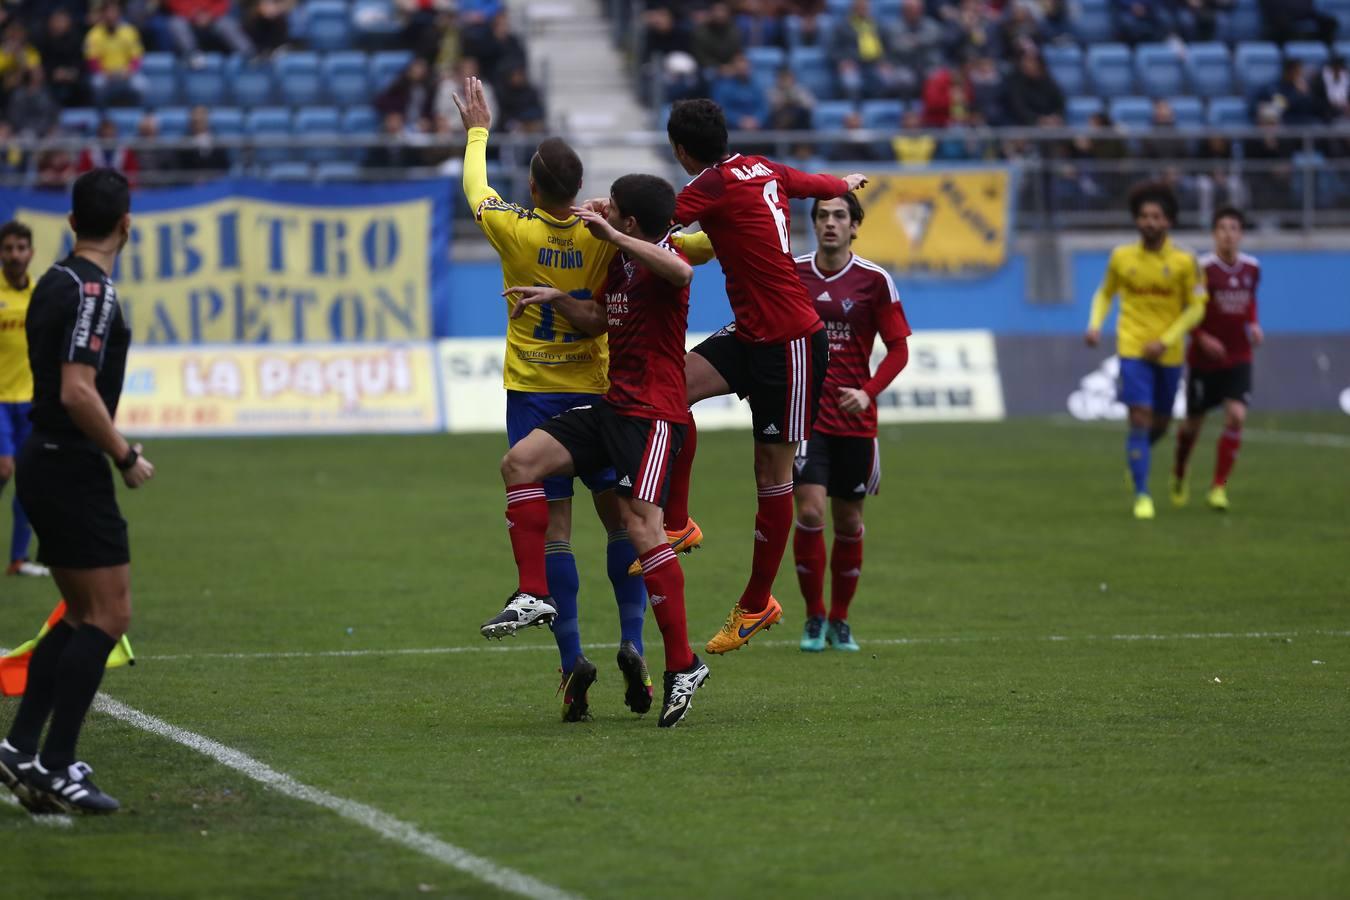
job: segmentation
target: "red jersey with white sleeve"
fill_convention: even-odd
[[[847,182],[832,175],[807,174],[761,157],[736,154],[698,174],[677,196],[675,220],[686,227],[697,221],[709,237],[725,275],[728,298],[735,317],[737,338],[746,342],[783,344],[820,330],[820,321],[797,277],[791,251],[789,199],[800,198],[834,199],[847,193]]]
[[[1206,253],[1198,260],[1210,299],[1205,308],[1205,317],[1191,336],[1187,362],[1193,370],[1208,371],[1223,369],[1251,362],[1252,354],[1249,327],[1257,322],[1257,290],[1260,278],[1260,264],[1256,258],[1241,252],[1231,266],[1215,253]],[[1205,332],[1224,344],[1225,356],[1220,359],[1211,358],[1201,350],[1193,335]]]
[[[620,252],[610,261],[602,299],[607,309],[610,388],[604,399],[619,415],[687,424],[692,421],[687,402],[684,363],[690,287],[677,287]],[[684,259],[684,255],[664,239],[658,246]]]
[[[842,270],[832,273],[821,272],[814,254],[796,258],[796,271],[826,329],[829,345],[829,361],[815,431],[836,436],[874,438],[878,432],[875,401],[862,413],[849,413],[839,407],[839,388],[863,389],[874,400],[896,377],[908,360],[906,339],[911,333],[891,275],[879,266],[854,254]],[[874,342],[879,335],[889,351],[874,376],[870,364]]]

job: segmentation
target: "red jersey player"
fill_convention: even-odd
[[[798,277],[790,245],[789,199],[798,198],[832,199],[863,185],[866,179],[857,173],[846,178],[807,174],[761,157],[730,153],[724,111],[709,99],[676,102],[668,120],[668,135],[678,162],[694,178],[677,197],[674,221],[686,226],[698,222],[722,266],[735,322],[688,353],[685,371],[689,403],[734,392],[750,401],[755,445],[754,464],[758,495],[752,570],[747,586],[719,632],[705,645],[710,654],[735,650],[781,619],[781,606],[770,594],[792,526],[792,468],[796,445],[807,438],[815,419],[828,357],[827,342],[819,316]],[[679,548],[683,534],[696,530],[687,517],[688,476],[695,442],[692,436],[673,473],[671,507],[666,524],[668,536]]]
[[[1224,405],[1225,427],[1218,442],[1215,472],[1206,500],[1212,509],[1223,511],[1229,506],[1225,485],[1237,458],[1252,386],[1252,351],[1264,338],[1258,321],[1256,293],[1260,278],[1260,264],[1254,257],[1240,252],[1244,221],[1241,211],[1228,206],[1217,211],[1213,219],[1214,251],[1198,259],[1209,295],[1205,318],[1192,334],[1187,359],[1187,419],[1179,430],[1171,491],[1174,504],[1180,506],[1188,502],[1187,464],[1208,410]]]
[[[811,212],[818,252],[796,258],[798,274],[826,328],[830,356],[818,417],[808,441],[801,443],[796,460],[795,494],[797,509],[794,555],[799,582],[808,611],[800,647],[803,651],[820,652],[827,644],[839,650],[858,651],[847,620],[849,605],[857,589],[863,558],[863,505],[865,496],[878,494],[880,480],[875,399],[907,365],[909,328],[892,279],[884,269],[852,253],[851,245],[863,220],[863,207],[851,192],[836,200],[816,201]],[[831,604],[827,620],[823,597],[826,562],[824,535],[825,500],[829,496],[834,528],[833,550],[830,558]],[[879,335],[888,351],[874,376],[870,369],[871,351]]]
[[[680,253],[664,240],[674,210],[675,194],[668,182],[651,175],[627,175],[613,183],[606,217],[585,209],[575,209],[595,235],[616,244],[620,251],[610,263],[603,290],[594,300],[576,298],[550,287],[511,287],[504,293],[518,297],[513,317],[532,304],[552,303],[573,325],[589,334],[609,333],[611,387],[605,395],[544,422],[511,449],[500,467],[506,485],[509,534],[519,573],[517,596],[546,596],[545,536],[549,516],[542,479],[552,476],[590,473],[614,467],[623,525],[637,550],[651,605],[665,644],[666,667],[660,727],[674,727],[688,712],[693,695],[708,676],[709,670],[693,653],[688,643],[682,569],[664,531],[662,510],[669,487],[670,468],[690,421],[684,377],[684,349],[692,268]],[[634,712],[645,712],[651,703],[641,657],[626,659],[622,648],[618,660],[630,688],[625,701]],[[585,717],[587,709],[569,706],[572,720]]]

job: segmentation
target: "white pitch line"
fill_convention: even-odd
[[[100,693],[95,700],[95,709],[140,729],[175,742],[286,796],[325,808],[394,842],[505,891],[535,900],[572,900],[575,896],[525,874],[501,865],[421,831],[414,826],[366,804],[343,798],[300,782],[239,751],[206,737],[177,727]]]
[[[69,815],[61,814],[49,814],[37,815],[28,813],[29,818],[36,824],[56,828],[69,828],[73,826],[73,820]],[[0,802],[14,807],[21,808],[21,804],[17,798],[7,791],[2,791],[0,795]]]
[[[1312,630],[1308,631],[1288,631],[1145,633],[1136,634],[1019,636],[1013,635],[957,636],[937,636],[867,640],[868,645],[895,646],[1014,642],[1129,642],[1197,640],[1266,639],[1305,637],[1350,637],[1350,630]],[[316,651],[247,652],[156,655],[138,656],[140,660],[155,661],[296,659],[431,655],[536,651],[555,651],[554,645],[542,643],[514,644],[494,643],[474,646]],[[789,640],[755,641],[756,646],[796,646],[798,642]],[[599,643],[587,645],[594,649],[617,649],[618,643]]]

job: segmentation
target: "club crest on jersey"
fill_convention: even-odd
[[[845,298],[841,303],[843,309],[845,314],[849,313],[856,304],[851,298]]]
[[[1239,282],[1238,278],[1234,276],[1230,276],[1229,283],[1231,287],[1236,288],[1239,286]]]

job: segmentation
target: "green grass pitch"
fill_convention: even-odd
[[[1174,511],[1165,498],[1170,441],[1154,457],[1155,522],[1131,520],[1120,429],[1043,420],[884,429],[882,497],[868,501],[865,573],[852,618],[863,653],[807,656],[795,649],[804,615],[789,557],[776,586],[786,621],[747,650],[708,661],[714,672],[683,727],[666,732],[624,710],[613,649],[618,630],[595,517],[578,505],[583,637],[601,671],[591,724],[560,724],[552,638],[539,630],[488,646],[476,631],[515,585],[502,516],[498,436],[162,441],[148,448],[160,474],[146,491],[122,494],[133,534],[136,668],[110,671],[103,690],[126,704],[237,749],[306,784],[386,812],[437,838],[574,894],[596,897],[1347,897],[1350,885],[1350,417],[1256,417],[1230,488],[1233,512],[1214,515],[1200,503],[1213,459],[1214,422],[1197,452],[1192,507]],[[94,712],[80,746],[101,784],[126,804],[122,815],[53,829],[0,805],[4,889],[12,897],[499,896],[498,889],[316,806],[285,797],[180,745]],[[746,433],[703,434],[692,503],[709,545],[684,561],[696,647],[718,627],[747,575],[754,498]],[[7,579],[0,607],[0,645],[30,638],[55,599],[50,582]],[[408,648],[464,649],[429,654],[303,655]],[[648,660],[661,669],[660,635],[648,617]],[[301,654],[263,659],[219,656],[267,652]]]

